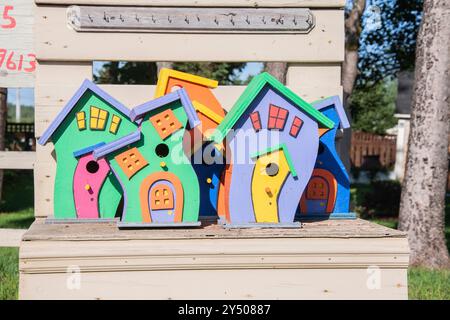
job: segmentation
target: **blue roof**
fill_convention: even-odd
[[[127,145],[131,144],[140,140],[141,136],[140,130],[138,128],[138,130],[134,132],[116,140],[106,144],[98,148],[96,148],[93,154],[94,159],[96,160],[105,156],[112,152],[116,151],[127,146]]]
[[[96,144],[95,144],[73,152],[74,157],[78,157],[86,154],[91,152],[97,148],[101,146],[105,145],[105,142],[101,142]]]
[[[313,107],[319,111],[323,109],[332,105],[334,105],[334,107],[337,113],[340,120],[340,128],[342,129],[346,129],[350,127],[350,124],[343,106],[339,96],[332,96],[312,103]]]
[[[42,135],[38,141],[38,144],[45,145],[51,137],[71,111],[86,91],[90,90],[108,103],[128,117],[130,117],[130,110],[117,100],[96,85],[92,82],[86,79],[80,87],[64,107],[56,117],[47,129]]]
[[[130,117],[132,121],[137,121],[137,119],[142,118],[146,113],[154,110],[158,108],[166,105],[175,101],[180,100],[185,111],[187,115],[190,127],[193,128],[197,126],[201,123],[189,97],[185,89],[181,87],[181,89],[150,101],[136,107],[131,110]]]

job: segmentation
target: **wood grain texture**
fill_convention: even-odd
[[[293,269],[242,269],[224,270],[166,270],[134,272],[130,271],[110,272],[101,272],[95,271],[82,274],[80,290],[67,290],[68,273],[36,274],[20,273],[19,299],[172,299],[193,299],[197,300],[212,299],[230,299],[241,300],[258,299],[262,300],[279,299],[340,299],[344,300],[357,299],[391,299],[396,300],[408,298],[407,277],[407,268],[380,269],[383,279],[379,290],[369,290],[366,285],[368,277],[367,269],[321,269],[317,268]]]
[[[80,60],[159,61],[278,61],[339,62],[343,60],[344,52],[344,19],[342,10],[312,10],[316,24],[315,28],[307,35],[297,34],[274,35],[258,34],[187,34],[131,33],[78,32],[66,27],[66,7],[38,6],[36,12],[36,51],[40,60],[60,60],[69,61]],[[269,45],[277,50],[267,50]],[[238,46],[241,50],[234,50]]]
[[[8,151],[0,151],[0,169],[33,169],[36,159],[36,152]]]
[[[210,239],[235,238],[239,239],[246,238],[268,238],[272,237],[285,238],[351,238],[405,238],[405,233],[360,219],[350,220],[332,220],[313,222],[307,222],[303,223],[303,228],[293,229],[225,229],[218,225],[206,225],[202,228],[198,229],[154,230],[128,230],[125,232],[118,230],[114,224],[90,224],[86,225],[74,224],[59,225],[45,224],[43,219],[39,219],[30,228],[24,236],[24,241],[51,241],[102,240],[127,240],[188,239]]]
[[[341,8],[345,6],[345,0],[128,0],[125,4],[136,6],[184,6],[217,7],[336,7]],[[66,4],[93,5],[122,5],[125,3],[120,0],[34,0],[38,4],[47,4],[62,5]]]
[[[34,22],[33,7],[33,2],[29,0],[16,0],[12,1],[2,1],[0,8],[0,42],[0,56],[5,56],[0,65],[0,87],[34,87],[35,72],[30,70],[35,66],[33,26]],[[4,11],[6,6],[12,7],[5,13]],[[24,57],[20,64],[20,56]],[[4,15],[11,18],[3,18]]]

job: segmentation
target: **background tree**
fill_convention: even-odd
[[[221,63],[213,62],[173,62],[173,69],[180,71],[194,74],[219,81],[219,84],[223,85],[242,84],[241,80],[239,80],[239,74],[245,67],[246,63],[233,63],[219,62]]]
[[[424,0],[423,19],[418,35],[416,52],[415,83],[412,106],[411,125],[409,140],[405,178],[403,183],[400,207],[399,228],[407,232],[411,251],[411,264],[436,268],[449,266],[449,256],[445,241],[444,226],[446,182],[448,170],[449,118],[450,101],[449,97],[450,75],[450,2],[446,0]]]
[[[363,16],[363,23],[364,27],[360,36],[359,58],[358,67],[361,71],[357,79],[358,86],[364,86],[377,83],[386,79],[391,79],[395,77],[399,71],[413,70],[415,61],[415,50],[417,34],[420,25],[423,0],[371,0],[370,5],[365,12]]]
[[[283,62],[267,62],[264,67],[265,71],[269,73],[279,80],[281,83],[286,84],[287,67],[287,63]]]
[[[94,82],[102,84],[155,84],[157,79],[157,65],[153,62],[122,62],[114,61],[105,63],[99,71],[98,75],[94,75]]]
[[[6,132],[7,110],[8,110],[7,105],[7,88],[0,88],[0,151],[4,151],[5,149],[6,140],[5,136]],[[0,202],[2,198],[3,186],[4,170],[0,169]]]
[[[382,135],[386,134],[386,130],[396,126],[397,120],[394,116],[397,86],[396,81],[391,80],[389,81],[381,81],[372,86],[370,90],[356,88],[353,92],[350,98],[350,107],[352,118],[352,129]]]

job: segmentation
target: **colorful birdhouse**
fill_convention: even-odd
[[[199,201],[199,186],[196,174],[183,148],[183,139],[187,127],[193,128],[201,124],[184,88],[173,92],[134,108],[129,115],[131,119],[140,123],[139,129],[133,133],[96,149],[93,156],[97,160],[106,158],[124,190],[124,208],[119,226],[123,227],[160,226],[193,226],[198,225]]]
[[[170,69],[162,68],[159,74],[155,97],[159,97],[171,92],[180,88],[184,88],[190,98],[200,120],[201,124],[195,128],[191,129],[187,138],[191,140],[184,143],[191,147],[186,150],[187,155],[191,152],[191,161],[198,178],[200,189],[200,217],[217,217],[217,201],[220,181],[220,177],[223,171],[225,166],[220,154],[213,145],[208,146],[204,145],[205,141],[209,135],[225,117],[225,112],[221,105],[214,95],[212,91],[218,85],[217,81],[202,77]]]
[[[346,170],[337,152],[335,143],[337,130],[342,129],[346,129],[350,127],[345,111],[339,97],[335,96],[313,103],[314,107],[334,122],[334,127],[330,130],[325,132],[320,136],[319,143],[318,154],[314,168],[309,182],[301,198],[299,209],[299,219],[318,219],[329,218],[333,219],[346,218],[356,218],[355,214],[349,212],[350,194],[350,181]]]
[[[39,139],[39,144],[44,145],[51,140],[54,144],[57,163],[54,193],[54,219],[110,219],[114,218],[122,196],[121,187],[106,161],[94,159],[92,154],[95,149],[112,141],[136,131],[137,125],[129,119],[130,110],[113,98],[90,81],[85,80],[78,90]]]
[[[226,138],[226,149],[230,159],[224,175],[223,191],[219,197],[220,206],[224,213],[227,224],[234,225],[246,225],[275,224],[279,226],[294,226],[294,219],[299,200],[309,180],[315,164],[319,140],[319,128],[333,128],[333,122],[295,94],[268,73],[263,73],[254,78],[214,133],[211,140],[220,145]]]

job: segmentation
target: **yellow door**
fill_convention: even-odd
[[[279,193],[289,173],[289,166],[284,153],[283,150],[278,150],[269,153],[258,158],[255,164],[252,181],[252,199],[256,222],[261,223],[279,223],[278,212],[278,199]]]

